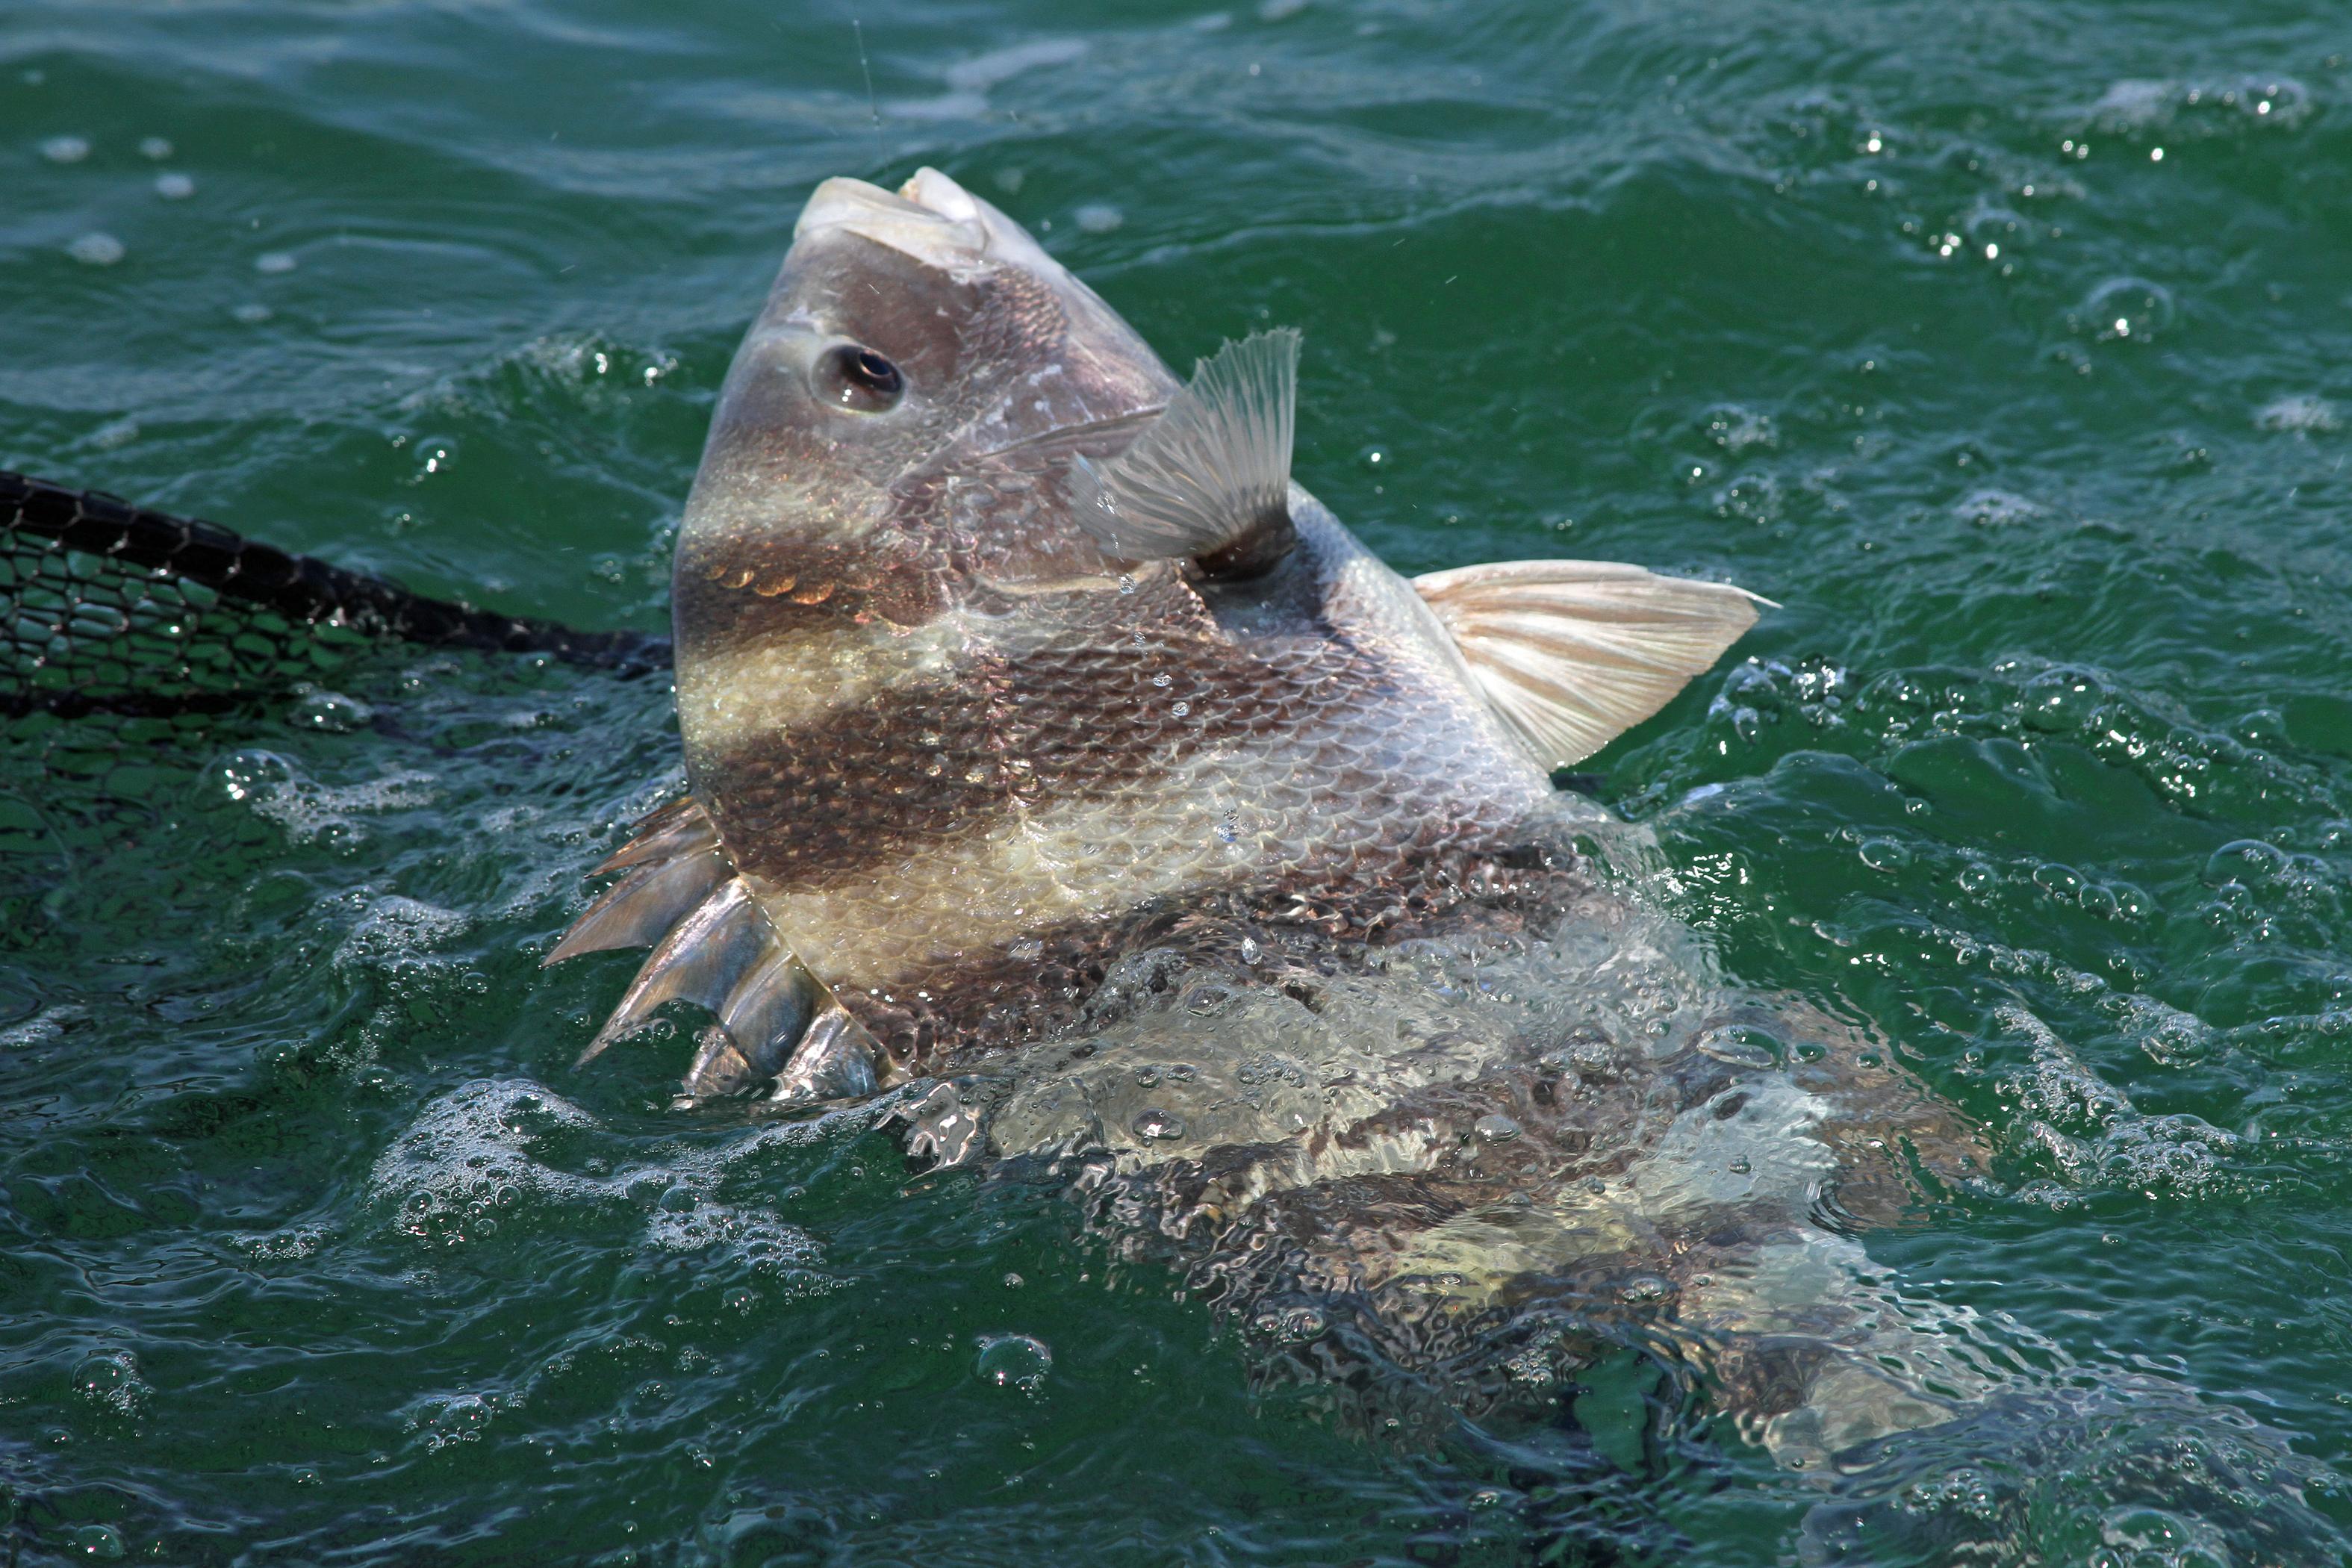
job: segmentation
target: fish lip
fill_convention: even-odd
[[[826,230],[856,235],[934,266],[968,266],[978,262],[987,251],[989,236],[985,226],[969,214],[944,211],[912,197],[920,176],[896,194],[858,179],[840,175],[822,182],[812,194],[793,230],[796,243]]]
[[[937,267],[965,269],[989,262],[1015,266],[1051,282],[1066,278],[1066,271],[1018,224],[937,169],[924,165],[894,193],[855,177],[838,176],[823,181],[812,194],[794,226],[794,241],[828,229],[851,233]]]

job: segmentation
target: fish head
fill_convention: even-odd
[[[1000,211],[937,171],[925,168],[894,193],[854,178],[827,179],[811,195],[767,301],[741,343],[722,389],[683,530],[689,557],[704,544],[761,543],[778,560],[803,546],[817,553],[861,552],[894,533],[891,518],[908,509],[893,497],[990,453],[1077,428],[1117,428],[1165,405],[1176,384],[1158,357],[1116,313]],[[894,552],[924,541],[911,536],[890,542]]]

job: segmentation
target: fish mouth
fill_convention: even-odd
[[[816,186],[794,226],[795,243],[829,231],[850,233],[940,268],[966,269],[994,261],[1019,266],[1050,279],[1064,271],[1016,223],[940,172],[926,165],[894,193],[862,180],[845,176],[830,178]]]

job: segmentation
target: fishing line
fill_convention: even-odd
[[[863,44],[861,20],[853,17],[852,26],[859,62],[868,100],[872,127],[877,145],[877,173],[887,163],[887,157],[879,121],[878,105],[875,93],[866,53]]]

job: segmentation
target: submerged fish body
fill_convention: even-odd
[[[1230,343],[1181,384],[1112,310],[998,211],[928,169],[896,194],[838,179],[814,194],[772,292],[730,370],[677,550],[677,692],[689,789],[602,868],[624,873],[549,955],[654,947],[590,1056],[681,1000],[714,1014],[683,1088],[809,1104],[904,1083],[910,1152],[946,1163],[1042,1163],[1068,1175],[1119,1244],[1174,1258],[1284,1357],[1328,1372],[1341,1347],[1414,1372],[1455,1410],[1553,1405],[1610,1345],[1643,1347],[1690,1369],[1755,1440],[1794,1467],[1957,1419],[2038,1375],[1970,1314],[1907,1304],[1853,1237],[1985,1168],[1980,1135],[1850,1026],[1724,984],[1699,939],[1645,903],[1641,836],[1549,778],[1660,706],[1753,623],[1751,595],[1604,563],[1517,563],[1401,579],[1289,478],[1295,336]]]

